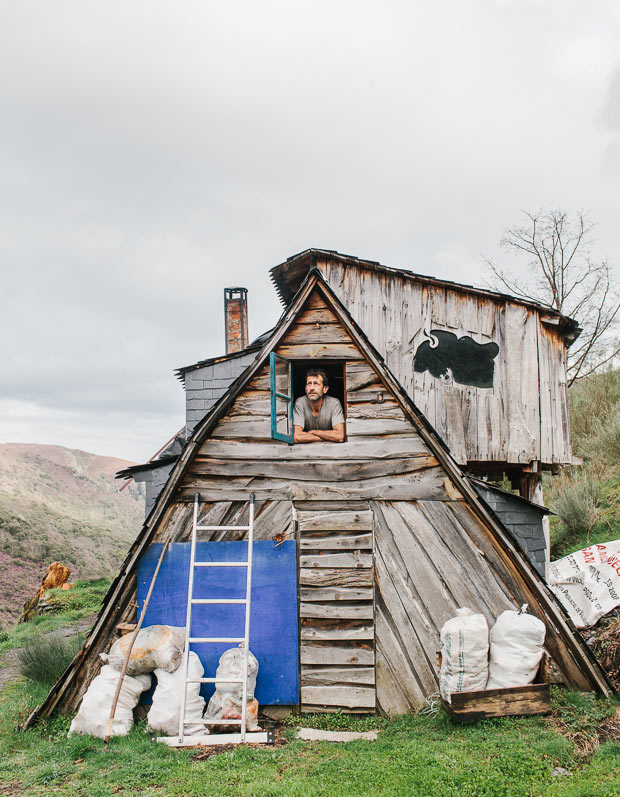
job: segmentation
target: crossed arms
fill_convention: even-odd
[[[335,442],[339,443],[344,442],[345,436],[345,423],[336,423],[333,430],[320,430],[304,431],[301,426],[294,425],[294,443],[300,443],[329,442]]]

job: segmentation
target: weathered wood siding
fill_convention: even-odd
[[[177,498],[190,500],[198,490],[202,502],[245,500],[250,490],[261,500],[366,500],[370,498],[404,500],[423,498],[440,499],[447,496],[445,474],[391,394],[383,384],[318,293],[313,293],[295,325],[279,346],[276,352],[293,359],[326,358],[345,360],[346,418],[346,443],[289,444],[271,440],[269,374],[268,365],[249,383],[200,449],[178,490]],[[314,343],[314,336],[320,332],[321,344]]]
[[[313,507],[300,503],[296,504],[298,520],[300,649],[301,709],[307,712],[343,709],[355,711],[376,711],[374,644],[374,596],[373,515],[366,504],[335,508],[330,501]]]
[[[555,327],[546,327],[538,310],[515,303],[470,294],[446,287],[425,284],[412,278],[348,265],[328,258],[316,262],[327,281],[371,341],[385,358],[388,365],[427,418],[446,442],[458,463],[491,461],[524,464],[536,459],[546,463],[569,463],[571,458],[567,419],[563,340]],[[441,329],[461,337],[468,336],[480,344],[495,342],[500,348],[496,358],[493,388],[478,388],[436,378],[427,371],[415,374],[413,365],[416,350],[427,338],[424,330]]]

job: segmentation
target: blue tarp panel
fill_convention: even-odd
[[[254,542],[250,631],[250,648],[259,663],[256,697],[261,705],[290,705],[299,703],[296,547],[295,541],[286,541],[277,547],[270,540]],[[190,543],[174,543],[164,557],[143,625],[165,624],[185,627],[190,551]],[[193,606],[191,635],[203,637],[218,636],[243,637],[245,605],[198,605]],[[246,568],[228,568],[195,568],[194,598],[245,598]],[[242,541],[197,543],[196,561],[247,561],[247,543]],[[138,604],[141,611],[163,544],[157,543],[150,546],[138,565]],[[214,676],[219,657],[231,644],[192,644],[191,649],[198,653],[205,669],[205,678]],[[214,690],[213,685],[204,684],[200,693],[208,700]]]

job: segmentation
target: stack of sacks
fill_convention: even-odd
[[[106,738],[112,704],[120,676],[120,672],[109,664],[103,666],[99,674],[91,683],[83,699],[78,712],[71,724],[68,737],[75,733],[92,735],[101,738]],[[131,729],[133,722],[133,711],[142,692],[150,688],[151,682],[150,673],[133,676],[126,675],[123,680],[110,735],[114,736],[127,735]]]
[[[244,643],[240,643],[239,648],[232,648],[224,652],[220,658],[216,672],[216,690],[209,702],[205,716],[205,720],[208,725],[210,720],[237,720],[242,718],[242,699],[243,685],[232,681],[239,681],[243,678],[244,662]],[[254,697],[258,667],[258,661],[252,653],[248,650],[246,717],[246,726],[249,731],[260,731],[257,718],[258,714],[258,702]]]
[[[155,669],[154,673],[157,679],[157,686],[153,696],[152,705],[147,717],[148,727],[155,731],[159,731],[171,736],[178,733],[179,726],[181,698],[185,675],[185,669],[182,664],[172,673],[160,668]],[[201,683],[187,683],[186,688],[185,721],[193,724],[185,724],[184,729],[185,735],[205,734],[209,733],[202,718],[205,707],[205,700],[199,695]],[[204,669],[197,654],[190,650],[188,668],[188,679],[198,679],[203,677]]]
[[[142,627],[136,638],[130,656],[127,671],[121,688],[110,735],[127,735],[133,725],[133,711],[142,692],[151,687],[151,673],[157,669],[170,673],[177,669],[182,660],[185,629],[162,625]],[[83,699],[78,712],[70,727],[69,734],[84,733],[103,738],[107,735],[108,723],[114,697],[132,635],[128,634],[120,638],[112,645],[109,654],[99,654],[105,663],[99,674],[91,683]]]
[[[546,631],[544,623],[534,616],[526,614],[524,608],[519,612],[509,610],[503,612],[498,618],[491,631],[490,638],[490,651],[489,674],[486,689],[496,689],[529,685],[533,682],[542,657]]]
[[[456,692],[481,690],[485,688],[488,675],[488,627],[484,615],[475,613],[467,608],[459,608],[456,616],[447,621],[440,630],[440,645],[442,658],[440,672],[440,694],[446,702],[451,702],[451,695]]]
[[[127,670],[127,674],[134,675],[153,671],[158,668],[170,673],[176,671],[182,661],[185,637],[185,628],[163,625],[151,625],[143,628],[139,631],[131,651]],[[131,639],[132,634],[127,634],[119,639],[112,645],[109,654],[101,654],[101,658],[120,672],[124,664]]]

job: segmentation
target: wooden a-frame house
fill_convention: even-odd
[[[391,714],[417,709],[438,689],[436,659],[441,625],[462,605],[483,613],[491,625],[502,610],[526,603],[547,627],[546,647],[558,679],[575,688],[610,693],[611,688],[597,662],[506,526],[485,502],[317,269],[310,272],[255,358],[197,426],[181,452],[105,600],[100,613],[80,653],[29,721],[58,711],[73,712],[100,666],[99,657],[117,637],[118,624],[136,622],[138,570],[152,543],[187,541],[191,529],[193,497],[199,493],[201,525],[239,524],[247,518],[249,493],[256,494],[255,539],[296,541],[296,653],[299,681],[296,704],[303,710],[377,710]],[[346,427],[345,443],[290,444],[293,370],[318,359],[342,374]],[[253,599],[261,612],[260,595]]]

